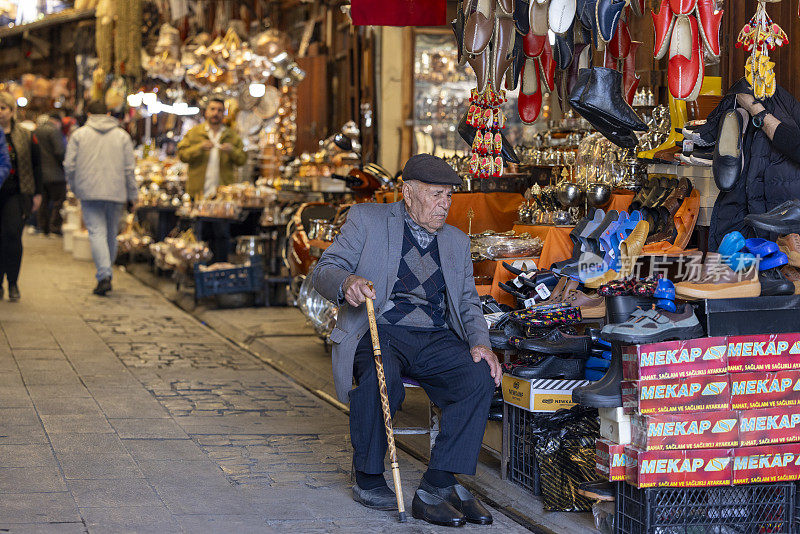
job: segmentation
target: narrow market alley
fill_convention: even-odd
[[[91,295],[93,264],[75,261],[61,251],[61,241],[26,235],[20,303],[0,302],[0,510],[1,532],[375,532],[435,532],[436,527],[414,520],[401,527],[392,513],[367,510],[350,499],[350,456],[347,415],[210,329],[122,270],[115,270],[114,290],[107,299]],[[409,503],[425,465],[406,455],[401,457],[405,499]],[[466,526],[472,532],[514,532],[526,530],[495,509],[491,527]]]

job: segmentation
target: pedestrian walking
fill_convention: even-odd
[[[61,130],[61,116],[55,112],[42,117],[35,134],[40,146],[42,182],[42,201],[38,211],[38,222],[40,231],[46,236],[53,234],[60,235],[62,222],[60,211],[66,195],[66,181],[64,173],[63,162],[66,148],[64,135]]]
[[[112,263],[116,259],[117,243],[116,239],[122,215],[127,203],[135,203],[139,197],[134,174],[135,165],[132,139],[119,125],[117,120],[109,115],[105,104],[101,101],[91,101],[87,107],[88,117],[86,124],[72,133],[67,147],[64,165],[67,184],[81,203],[83,219],[88,230],[92,254],[96,267],[97,285],[93,292],[102,296],[112,289]]]
[[[40,153],[36,136],[29,130],[20,126],[16,121],[17,107],[16,100],[13,95],[7,92],[0,92],[0,127],[5,135],[5,141],[11,166],[8,176],[0,188],[0,299],[3,293],[2,282],[7,279],[9,301],[17,301],[21,298],[17,283],[20,271],[23,251],[22,236],[25,220],[40,207],[41,197]]]

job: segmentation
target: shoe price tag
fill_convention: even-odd
[[[691,154],[691,153],[694,149],[694,142],[690,139],[684,139],[683,144],[683,153],[686,154]]]
[[[616,259],[616,252],[614,248],[610,248],[607,252],[610,258],[612,259]]]
[[[536,299],[532,297],[533,298],[526,299],[523,303],[525,308],[529,308],[535,305],[536,303]]]
[[[523,287],[523,283],[522,282],[520,279],[521,275],[516,277],[510,282],[517,288],[521,288]]]
[[[487,326],[490,330],[505,314],[505,312],[495,312],[497,313],[485,314],[484,313],[484,317],[487,323]]]
[[[551,293],[550,289],[543,283],[539,283],[535,288],[535,290],[540,297],[544,300],[550,297]]]

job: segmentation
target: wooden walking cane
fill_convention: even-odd
[[[381,403],[384,421],[393,479],[398,508],[400,522],[406,522],[407,518],[405,510],[398,462],[393,430],[391,414],[385,377],[379,338],[373,302],[372,298],[366,298],[366,302],[370,331],[372,342]]]

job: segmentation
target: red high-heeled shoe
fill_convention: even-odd
[[[651,12],[655,31],[654,56],[657,59],[662,59],[665,55],[670,45],[671,36],[673,28],[675,22],[675,18],[669,4],[669,0],[662,0],[658,14]]]
[[[694,16],[680,15],[675,22],[671,40],[668,69],[668,83],[670,91],[674,98],[691,101],[696,100],[704,75],[704,63],[701,49],[699,32],[697,20]]]
[[[535,59],[528,58],[526,61],[521,74],[521,84],[518,99],[518,110],[520,118],[524,123],[530,124],[536,121],[541,111],[542,99],[542,94],[540,85],[539,68]]]
[[[719,39],[721,22],[724,10],[715,10],[715,0],[697,0],[696,10],[700,24],[701,35],[708,54],[716,58],[720,56],[721,52]]]

